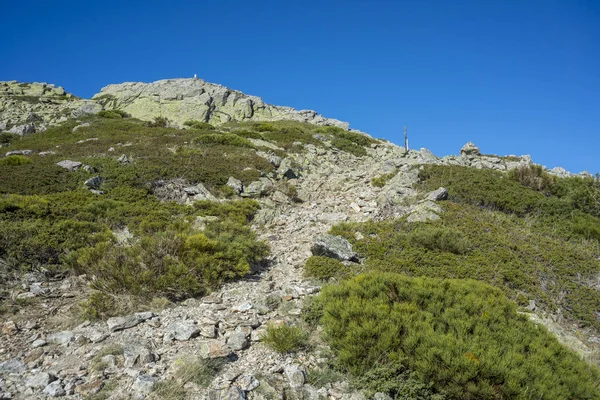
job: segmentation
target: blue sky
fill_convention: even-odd
[[[316,110],[325,116],[349,121],[353,127],[400,144],[403,125],[407,125],[412,148],[427,147],[437,155],[456,154],[465,142],[474,141],[485,154],[531,154],[535,161],[551,167],[560,165],[572,171],[600,172],[600,0],[494,1],[402,1],[398,0],[298,1],[59,1],[1,0],[3,20],[0,26],[0,80],[39,81],[54,83],[79,96],[90,97],[106,84],[194,76],[259,96],[269,103]]]

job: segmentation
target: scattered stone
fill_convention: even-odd
[[[245,374],[237,378],[236,383],[241,390],[245,392],[248,392],[253,390],[260,386],[260,382],[253,375]]]
[[[122,154],[118,159],[117,161],[121,164],[126,165],[131,163],[131,159],[127,156],[128,155]]]
[[[253,308],[253,307],[252,303],[248,302],[246,302],[239,305],[232,307],[232,311],[237,312],[244,312],[248,311]]]
[[[242,181],[233,177],[229,177],[228,182],[227,180],[226,186],[227,186],[233,189],[238,195],[242,192],[244,188],[243,187]]]
[[[48,343],[44,340],[42,339],[38,339],[34,341],[33,341],[31,345],[33,348],[37,348],[45,346]]]
[[[42,372],[28,377],[25,382],[25,386],[36,389],[40,389],[44,388],[57,379],[56,376],[46,372]]]
[[[97,172],[95,168],[92,166],[88,165],[84,165],[83,168],[86,172],[90,173],[94,173]]]
[[[57,332],[47,335],[46,340],[48,343],[53,344],[66,345],[74,341],[75,337],[75,336],[72,331],[60,331],[62,332]]]
[[[241,332],[235,332],[227,339],[227,343],[230,348],[235,351],[243,350],[247,348],[249,346],[249,342],[245,333]]]
[[[208,398],[210,400],[246,400],[245,392],[236,386],[232,386],[227,389],[221,390],[210,390]]]
[[[99,176],[95,176],[89,179],[84,182],[84,185],[90,189],[99,189],[102,183],[103,179]]]
[[[37,154],[41,157],[43,157],[49,155],[53,155],[57,153],[54,151],[44,151]]]
[[[31,150],[13,150],[15,151],[10,151],[5,154],[6,157],[13,155],[30,155],[34,152]]]
[[[135,380],[132,387],[136,391],[140,393],[146,394],[150,393],[153,389],[157,379],[149,375],[139,375]]]
[[[436,201],[447,200],[448,196],[448,190],[442,187],[441,187],[431,192],[427,195],[427,199],[432,201]]]
[[[274,190],[274,186],[272,182],[267,178],[261,178],[257,181],[252,182],[247,186],[246,186],[241,194],[241,196],[245,197],[256,198],[268,195]]]
[[[201,343],[199,347],[199,353],[202,358],[209,358],[209,359],[226,357],[230,355],[231,351],[224,341],[220,340],[209,340]]]
[[[284,373],[287,378],[289,383],[292,388],[299,388],[303,386],[305,382],[305,371],[299,366],[295,364],[289,364],[284,367]]]
[[[279,167],[277,171],[277,174],[288,179],[295,179],[299,177],[298,171],[294,168],[293,164],[294,164],[292,160],[288,157],[281,161]]]
[[[58,380],[51,383],[44,388],[43,393],[51,397],[60,397],[66,395],[66,391]]]
[[[17,333],[19,329],[17,325],[14,321],[9,320],[2,324],[2,326],[0,330],[4,335],[8,336],[12,336]]]
[[[187,187],[183,189],[187,196],[186,203],[191,203],[197,201],[207,200],[212,201],[219,201],[202,183],[198,183],[197,186]]]
[[[143,321],[136,315],[128,315],[130,316],[118,317],[114,317],[107,319],[107,323],[109,331],[114,332],[131,328],[136,326]]]
[[[377,392],[373,397],[373,400],[392,400],[394,399],[390,396],[386,394],[381,392]]]
[[[185,321],[177,321],[170,324],[166,326],[163,340],[166,342],[173,340],[184,341],[190,340],[190,339],[199,335],[200,331],[196,324],[190,320]]]
[[[87,397],[98,393],[104,386],[104,382],[99,379],[94,380],[94,381],[76,386],[74,390],[78,394],[84,397]]]
[[[83,164],[80,162],[68,160],[64,160],[59,162],[58,161],[57,165],[63,168],[67,169],[71,171],[75,171],[82,167]]]
[[[34,123],[28,123],[30,124],[17,125],[8,130],[9,133],[18,134],[16,135],[25,136],[31,134],[36,133],[36,127]]]
[[[337,259],[341,261],[352,261],[357,262],[358,260],[357,254],[352,249],[352,245],[344,238],[340,236],[326,235],[317,239],[311,248],[312,255],[323,256]]]
[[[75,132],[80,129],[85,127],[89,127],[90,125],[90,123],[88,122],[75,126],[72,130],[72,132]]]
[[[16,359],[11,359],[0,363],[0,374],[22,374],[26,369],[25,364],[19,360],[15,358]]]

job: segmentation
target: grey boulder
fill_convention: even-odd
[[[330,235],[326,235],[317,239],[311,248],[312,254],[316,256],[323,256],[337,259],[341,261],[351,261],[358,262],[358,254],[353,251],[352,246],[348,240],[340,236]]]

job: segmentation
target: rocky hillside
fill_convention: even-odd
[[[350,128],[348,123],[333,119],[325,118],[311,110],[296,110],[292,108],[266,104],[262,99],[256,96],[251,96],[219,85],[206,82],[201,79],[168,79],[151,83],[131,82],[121,84],[109,85],[92,98],[100,103],[106,108],[114,108],[122,110],[137,118],[144,120],[151,120],[157,116],[165,116],[174,123],[180,126],[187,120],[196,120],[217,125],[232,121],[265,121],[288,120],[303,122],[324,126],[336,126],[345,129]]]
[[[323,117],[313,110],[296,110],[292,108],[266,104],[260,97],[253,96],[199,79],[168,79],[151,83],[133,82],[110,85],[104,88],[90,100],[83,100],[67,92],[61,87],[45,83],[20,83],[16,81],[0,82],[0,132],[5,131],[21,135],[44,131],[50,126],[58,125],[68,119],[97,113],[103,110],[119,109],[138,119],[149,121],[157,117],[167,117],[171,125],[181,127],[187,121],[193,120],[210,123],[216,125],[232,121],[266,121],[289,120],[309,123],[322,126],[334,126],[349,130],[349,123]]]
[[[593,176],[560,176],[537,165],[528,157],[484,155],[470,142],[455,156],[438,157],[425,149],[408,151],[314,115],[262,104],[259,99],[198,80],[174,80],[145,84],[110,85],[93,101],[110,112],[72,116],[45,131],[23,136],[5,134],[0,169],[0,399],[277,399],[393,399],[600,398],[598,363],[600,351],[600,202],[600,184]],[[190,123],[182,130],[155,116]],[[190,106],[205,98],[202,108]]]

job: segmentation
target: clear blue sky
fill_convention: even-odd
[[[194,76],[259,96],[269,103],[317,110],[325,116],[349,121],[351,126],[399,144],[403,125],[408,125],[412,148],[427,147],[438,155],[457,153],[464,142],[473,141],[487,154],[531,154],[535,161],[551,167],[560,165],[572,171],[600,172],[600,0],[497,1],[493,0],[453,1],[350,0],[346,1],[152,1],[54,1],[2,0],[0,6],[3,17],[0,26],[0,80],[43,81],[58,84],[79,96],[90,97],[106,84]]]

